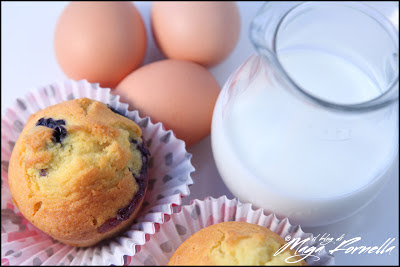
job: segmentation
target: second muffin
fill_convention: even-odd
[[[143,141],[141,129],[133,122],[100,102],[83,98],[65,102],[49,107],[34,114],[30,117],[17,141],[10,159],[9,174],[9,184],[14,203],[25,217],[35,226],[63,243],[76,246],[89,246],[114,235],[128,226],[132,222],[142,203],[147,187],[147,162],[150,154]]]
[[[191,236],[179,246],[169,261],[168,265],[266,265],[306,265],[303,259],[296,263],[288,263],[284,260],[294,255],[293,251],[288,249],[275,256],[274,253],[286,243],[279,235],[262,226],[245,222],[231,221],[212,225],[202,229]],[[299,260],[300,256],[296,256],[297,259],[291,258],[291,262]]]

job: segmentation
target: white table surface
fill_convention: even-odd
[[[7,107],[18,97],[25,95],[30,89],[66,78],[56,61],[53,46],[53,35],[57,19],[68,2],[5,2],[1,1],[1,110],[3,115]],[[346,254],[342,251],[334,253],[337,265],[399,265],[399,250],[398,246],[399,232],[399,165],[397,159],[386,175],[390,175],[390,179],[376,199],[360,212],[352,217],[338,223],[321,227],[303,228],[305,232],[310,232],[315,235],[327,233],[336,238],[344,234],[346,239],[361,236],[362,240],[353,245],[380,246],[389,238],[397,238],[393,244],[396,248],[390,254]],[[192,175],[195,184],[190,187],[191,195],[182,201],[187,205],[191,199],[203,199],[208,196],[217,197],[224,195],[234,197],[225,186],[215,166],[209,136],[202,141],[188,149],[193,155],[192,162],[197,171]],[[249,56],[255,52],[248,38],[248,29],[252,17],[263,2],[238,2],[242,21],[242,29],[239,42],[232,54],[223,63],[209,69],[222,86],[230,74]],[[155,45],[150,32],[150,2],[135,2],[145,21],[148,39],[148,47],[144,64],[165,58]],[[367,2],[392,19],[398,28],[398,2]],[[334,245],[329,244],[326,249],[333,249]]]

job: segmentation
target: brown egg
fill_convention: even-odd
[[[189,60],[207,66],[211,66],[217,64],[226,58],[233,50],[238,40],[240,31],[240,16],[236,2],[183,2],[179,1],[173,2],[166,1],[164,2],[153,2],[151,12],[151,21],[154,38],[159,47],[168,58],[175,59]]]
[[[121,95],[121,101],[129,104],[130,109],[135,109],[139,111],[140,116],[149,116],[153,122],[162,122],[166,129],[171,129],[176,134],[177,138],[184,140],[188,146],[198,142],[210,133],[211,124],[213,109],[220,90],[220,86],[212,74],[205,68],[197,64],[188,61],[172,60],[166,60],[158,61],[144,66],[135,71],[124,79],[112,93]]]
[[[145,55],[146,47],[146,33],[143,21],[140,14],[134,5],[130,2],[70,2],[63,11],[57,23],[54,38],[54,45],[56,57],[59,64],[67,76],[75,80],[86,79],[90,82],[98,82],[103,87],[114,87],[126,76],[141,65]]]

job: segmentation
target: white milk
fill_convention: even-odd
[[[379,178],[389,166],[397,151],[398,116],[396,107],[371,113],[364,117],[356,113],[344,116],[341,112],[331,111],[310,102],[302,96],[295,95],[287,89],[271,83],[272,76],[261,74],[270,72],[262,66],[259,73],[249,85],[244,81],[237,81],[235,86],[241,91],[241,85],[247,88],[223,110],[222,103],[226,96],[223,92],[219,98],[214,113],[212,129],[212,146],[217,165],[221,175],[230,190],[243,201],[247,201],[283,216],[289,216],[293,222],[311,226],[330,223],[351,215],[368,202],[376,194],[383,183]],[[376,97],[381,93],[377,82],[354,65],[338,57],[313,50],[288,50],[280,52],[280,61],[296,83],[313,95],[328,101],[342,104],[359,103]],[[245,64],[242,72],[250,73],[252,64]],[[254,57],[254,65],[258,60]]]

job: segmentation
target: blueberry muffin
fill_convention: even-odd
[[[106,238],[113,236],[129,226],[140,208],[147,188],[147,162],[150,154],[144,143],[141,130],[133,121],[119,114],[113,109],[100,102],[84,98],[64,102],[49,107],[34,114],[30,117],[16,143],[11,156],[9,170],[9,185],[13,201],[23,215],[38,228],[56,239],[68,245],[83,247],[93,245]]]
[[[168,265],[226,265],[307,265],[303,260],[293,263],[288,263],[284,261],[294,255],[294,251],[287,249],[274,257],[274,253],[286,243],[279,235],[264,227],[254,224],[243,222],[232,221],[217,224],[204,228],[194,234],[179,246],[169,261]],[[292,262],[300,260],[300,256],[296,256],[287,260]]]

